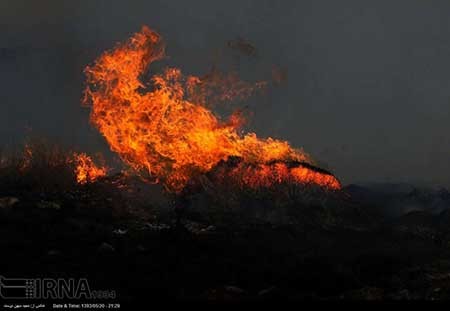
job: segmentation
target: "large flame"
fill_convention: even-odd
[[[221,160],[225,161],[231,156],[240,157],[246,163],[253,164],[260,168],[253,172],[249,171],[245,183],[258,187],[259,183],[252,181],[264,172],[280,171],[279,177],[265,180],[293,180],[300,183],[313,183],[332,189],[338,189],[341,185],[332,175],[318,172],[311,167],[299,165],[292,168],[280,165],[271,168],[273,161],[281,162],[312,163],[311,158],[301,151],[290,146],[288,142],[270,138],[260,139],[254,133],[240,134],[239,131],[243,121],[239,114],[234,114],[226,120],[221,120],[200,99],[198,91],[204,92],[209,83],[204,79],[192,76],[183,76],[179,69],[169,68],[162,73],[152,76],[150,85],[144,84],[140,79],[151,63],[164,57],[164,44],[160,35],[154,31],[144,26],[140,32],[133,35],[126,43],[118,45],[114,50],[106,52],[96,60],[95,64],[86,68],[87,81],[84,102],[91,105],[91,121],[105,137],[112,151],[116,152],[124,162],[140,173],[144,177],[151,178],[161,183],[170,191],[180,191],[193,178],[210,170]],[[243,94],[234,88],[230,88],[230,92],[223,90],[222,98],[228,99]],[[248,85],[244,85],[244,93],[248,94]]]

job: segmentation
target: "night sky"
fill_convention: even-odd
[[[286,68],[288,76],[285,84],[273,87],[245,103],[253,113],[249,126],[260,136],[269,136],[289,140],[294,146],[301,147],[346,183],[363,181],[406,182],[450,186],[450,1],[396,0],[363,1],[359,0],[225,1],[34,1],[0,0],[0,141],[2,145],[20,143],[27,135],[40,136],[89,152],[108,152],[108,148],[102,137],[88,122],[89,110],[80,106],[81,93],[84,87],[83,69],[105,50],[126,39],[145,24],[161,33],[167,42],[168,59],[161,64],[180,67],[186,74],[201,74],[207,72],[214,60],[222,59],[239,69],[245,79],[270,79],[273,66]],[[239,36],[249,41],[258,49],[256,57],[237,55],[227,47],[227,42]]]

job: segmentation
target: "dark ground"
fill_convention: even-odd
[[[424,209],[406,212],[398,216],[386,215],[376,204],[391,204],[377,192],[358,186],[349,186],[344,189],[346,194],[337,194],[324,201],[295,200],[284,206],[265,196],[250,201],[241,199],[227,211],[214,205],[207,195],[201,194],[202,199],[189,198],[189,207],[183,215],[183,226],[176,227],[172,207],[146,206],[142,190],[136,192],[113,189],[109,181],[95,185],[82,186],[65,192],[35,193],[33,189],[2,187],[0,215],[0,260],[1,274],[5,277],[88,278],[91,288],[115,290],[118,298],[112,301],[125,303],[140,300],[264,300],[397,299],[403,300],[416,299],[438,300],[450,298],[450,212],[445,208],[433,213]],[[447,191],[426,194],[432,197],[446,207]],[[395,197],[410,200],[411,193],[407,191]],[[254,211],[263,205],[263,215]],[[330,196],[316,193],[312,196]]]

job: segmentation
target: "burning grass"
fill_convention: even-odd
[[[130,215],[137,221],[143,221],[153,217],[166,223],[171,223],[175,218],[174,209],[181,210],[184,219],[196,220],[209,224],[232,223],[286,223],[304,221],[328,212],[323,208],[340,195],[331,189],[325,188],[315,183],[299,183],[279,174],[287,174],[291,168],[297,169],[303,166],[312,172],[318,171],[324,176],[334,177],[327,172],[314,167],[299,163],[292,163],[288,167],[283,161],[282,168],[277,171],[276,163],[266,167],[251,165],[236,157],[220,162],[208,172],[191,179],[182,191],[174,193],[165,191],[160,185],[152,185],[140,180],[137,176],[124,172],[114,175],[107,176],[108,170],[102,161],[95,160],[103,165],[98,166],[91,157],[84,153],[77,153],[42,140],[33,140],[25,143],[23,147],[12,152],[4,152],[1,157],[0,168],[0,190],[2,194],[41,200],[45,202],[55,200],[59,202],[65,201],[72,205],[89,207],[97,204],[106,208],[112,207],[115,213]],[[248,177],[258,181],[248,183]],[[266,173],[265,168],[274,169]]]
[[[25,143],[22,149],[3,152],[0,170],[0,176],[1,184],[3,188],[33,189],[37,190],[48,191],[71,188],[75,183],[74,168],[70,166],[67,160],[68,152],[61,147],[38,140]]]
[[[108,172],[108,168],[105,166],[97,166],[94,162],[91,157],[90,157],[85,153],[74,153],[72,161],[75,165],[75,169],[76,179],[79,184],[83,184],[95,182],[98,179],[106,176]]]
[[[107,169],[104,167],[97,167],[89,156],[83,153],[77,153],[55,144],[52,144],[44,140],[33,139],[26,142],[23,147],[12,150],[4,150],[0,155],[0,179],[1,187],[5,189],[31,190],[37,192],[50,192],[61,191],[75,188],[79,184],[84,184],[91,182],[106,175]]]

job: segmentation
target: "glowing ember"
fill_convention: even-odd
[[[91,158],[87,154],[83,153],[74,153],[73,158],[74,156],[74,162],[76,166],[75,170],[76,178],[78,183],[83,184],[89,183],[94,181],[101,177],[106,176],[108,169],[105,167],[100,167],[96,166]]]
[[[264,139],[258,138],[253,132],[243,135],[238,132],[244,120],[239,114],[234,114],[227,120],[222,120],[214,114],[200,98],[198,91],[207,93],[208,80],[192,76],[183,76],[179,69],[169,68],[162,73],[151,77],[151,89],[144,92],[146,85],[139,79],[151,63],[164,57],[164,44],[160,35],[144,26],[141,32],[134,34],[129,41],[102,55],[92,67],[86,67],[86,71],[88,85],[85,91],[85,103],[91,104],[91,121],[105,137],[112,151],[118,153],[122,160],[146,178],[160,182],[170,191],[180,191],[189,180],[207,172],[221,160],[226,160],[231,156],[240,157],[245,163],[255,165],[256,171],[242,177],[243,183],[255,186],[269,183],[273,180],[290,180],[300,183],[313,183],[329,188],[336,189],[340,187],[339,182],[331,175],[322,173],[306,167],[289,168],[281,162],[313,163],[311,159],[299,149],[292,148],[288,142],[270,138]],[[243,94],[232,87],[228,93],[226,89],[220,98],[229,99]],[[269,164],[274,161],[280,162],[275,165]]]
[[[32,160],[33,158],[33,151],[31,146],[28,143],[24,145],[24,148],[22,158],[22,162],[20,166],[19,165],[19,170],[22,172],[24,172],[31,167]]]

